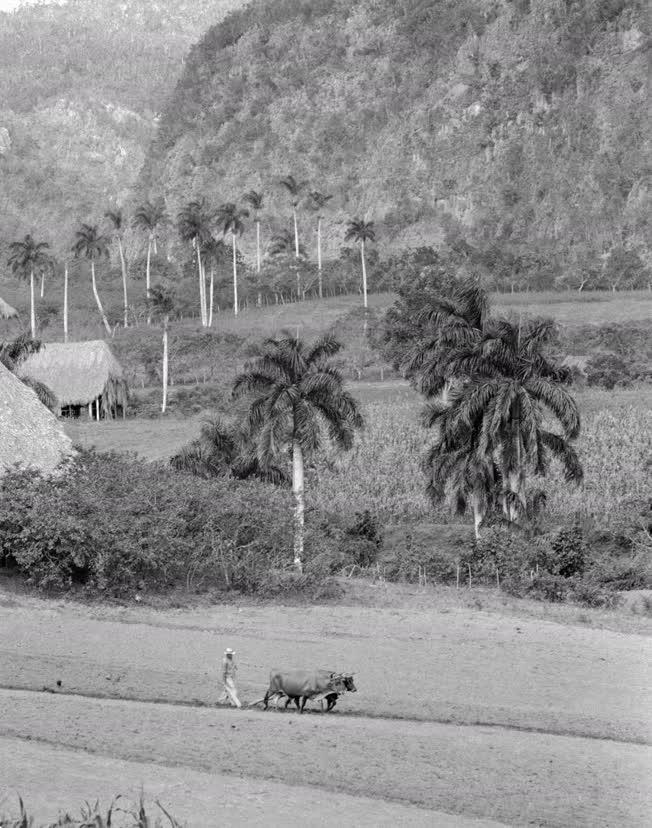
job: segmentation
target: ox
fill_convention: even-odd
[[[331,710],[335,705],[338,695],[346,691],[357,692],[351,675],[346,675],[328,670],[312,670],[297,669],[293,670],[271,670],[270,675],[270,684],[264,698],[264,708],[267,710],[269,699],[273,697],[287,696],[286,709],[290,702],[294,701],[298,711],[302,713],[309,698],[325,698],[327,702],[327,710]]]

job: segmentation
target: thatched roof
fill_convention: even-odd
[[[115,400],[120,405],[126,403],[127,387],[122,368],[106,343],[101,340],[67,343],[45,343],[38,352],[28,357],[20,368],[21,375],[40,381],[52,390],[61,405],[85,405],[102,395],[112,404]]]
[[[14,318],[18,316],[18,312],[4,300],[0,296],[0,318],[7,319]]]
[[[0,363],[0,473],[17,463],[47,472],[52,471],[64,457],[72,453],[72,442],[66,435],[59,421],[37,398],[36,394]]]

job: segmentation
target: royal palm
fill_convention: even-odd
[[[31,234],[27,234],[22,241],[17,241],[10,244],[10,254],[8,263],[13,272],[24,277],[29,276],[30,284],[30,324],[31,336],[35,339],[36,331],[35,303],[34,294],[34,280],[35,270],[49,267],[50,257],[47,251],[50,246],[47,242],[37,242]]]
[[[279,181],[280,186],[284,188],[290,196],[293,214],[294,230],[295,258],[299,258],[300,252],[297,213],[297,209],[301,199],[301,194],[307,185],[307,181],[297,181],[292,174],[287,176]]]
[[[161,320],[163,331],[163,348],[162,379],[163,391],[161,412],[165,413],[167,406],[169,353],[168,342],[168,335],[169,319],[174,309],[174,295],[171,290],[161,285],[156,285],[150,288],[148,302],[150,307],[149,309],[155,316]]]
[[[318,283],[319,299],[323,298],[322,265],[321,226],[322,228],[323,212],[326,205],[334,196],[322,193],[318,191],[312,191],[309,194],[311,208],[317,213],[317,246],[318,268]]]
[[[580,419],[577,405],[566,386],[567,370],[556,365],[546,352],[546,347],[552,340],[554,328],[552,322],[531,320],[523,324],[501,319],[486,321],[481,335],[450,350],[448,372],[460,381],[451,391],[450,403],[432,402],[425,412],[426,425],[438,427],[438,436],[429,454],[430,464],[454,465],[462,455],[480,470],[495,462],[502,481],[501,501],[505,516],[512,522],[527,508],[526,489],[528,471],[544,477],[553,456],[563,464],[566,481],[579,484],[583,476],[582,468],[572,442],[580,433]],[[547,426],[556,420],[560,430],[553,431]]]
[[[344,389],[341,375],[328,362],[342,347],[332,336],[325,336],[309,346],[287,332],[279,338],[266,340],[258,357],[250,367],[235,380],[233,395],[251,394],[248,417],[249,426],[256,445],[258,459],[263,468],[277,464],[287,449],[292,457],[292,481],[294,497],[294,561],[297,568],[302,566],[304,542],[304,459],[318,449],[322,443],[324,426],[330,439],[343,449],[349,449],[353,443],[355,429],[363,426],[356,400]]]
[[[93,292],[103,324],[108,334],[111,335],[111,328],[105,313],[98,293],[96,281],[95,262],[100,259],[109,257],[109,239],[105,236],[100,234],[96,225],[91,225],[84,223],[76,233],[76,241],[72,249],[76,258],[86,258],[90,264]]]
[[[244,219],[249,217],[249,211],[244,208],[238,208],[235,203],[225,203],[218,209],[217,216],[218,220],[222,228],[224,235],[230,233],[232,242],[233,258],[233,291],[234,315],[238,315],[238,292],[237,269],[237,237],[241,235],[244,231]]]
[[[123,323],[125,328],[128,327],[128,304],[127,281],[127,267],[124,253],[123,240],[124,225],[125,223],[122,209],[118,208],[105,212],[105,217],[109,219],[113,229],[113,234],[117,241],[121,266],[121,270],[123,286],[123,296],[124,316]]]
[[[162,201],[154,203],[147,201],[136,209],[132,222],[134,228],[143,232],[147,233],[148,241],[146,259],[146,297],[148,299],[151,285],[151,257],[152,251],[156,252],[156,246],[157,230],[168,221],[166,214],[164,205]]]
[[[261,267],[261,252],[260,229],[260,212],[263,206],[264,201],[264,197],[262,193],[252,189],[243,195],[243,201],[249,205],[253,212],[253,219],[256,226],[256,262],[257,274],[260,275]]]
[[[196,252],[199,283],[200,313],[202,325],[206,326],[208,321],[205,279],[202,261],[202,245],[211,237],[210,228],[214,215],[204,199],[190,201],[177,215],[177,223],[178,231],[182,241],[191,242],[193,251]]]
[[[362,270],[363,284],[363,306],[366,310],[368,306],[367,295],[367,275],[366,268],[365,247],[366,243],[375,241],[374,222],[366,222],[357,218],[348,222],[347,228],[344,238],[345,241],[354,241],[360,244]]]

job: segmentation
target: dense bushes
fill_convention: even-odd
[[[182,583],[188,588],[215,587],[254,591],[261,588],[274,569],[283,570],[291,561],[291,512],[284,493],[268,487],[236,481],[206,481],[185,475],[171,474],[166,468],[132,459],[124,455],[82,452],[67,473],[52,481],[30,471],[17,471],[6,474],[0,487],[0,563],[21,570],[36,587],[62,589],[81,583],[87,590],[121,594],[140,588],[163,589]]]

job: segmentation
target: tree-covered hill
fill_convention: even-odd
[[[201,194],[214,203],[234,200],[251,187],[268,192],[265,214],[274,227],[290,226],[290,201],[276,184],[288,172],[335,196],[326,211],[325,236],[331,254],[341,245],[344,219],[357,215],[376,220],[380,240],[398,245],[432,243],[447,229],[501,249],[517,275],[525,257],[536,258],[543,269],[551,259],[563,258],[562,277],[577,284],[612,249],[634,250],[649,261],[644,231],[649,203],[649,144],[646,140],[646,46],[643,4],[637,0],[279,0],[256,0],[211,28],[189,54],[175,92],[167,104],[140,179],[139,195],[165,195],[171,214],[188,198]],[[300,218],[305,233],[316,222],[304,211]]]
[[[0,245],[30,230],[69,246],[69,230],[80,220],[102,215],[106,205],[125,198],[141,167],[145,150],[154,133],[157,116],[180,74],[187,51],[200,34],[242,0],[68,0],[64,3],[25,6],[12,13],[0,14]]]

